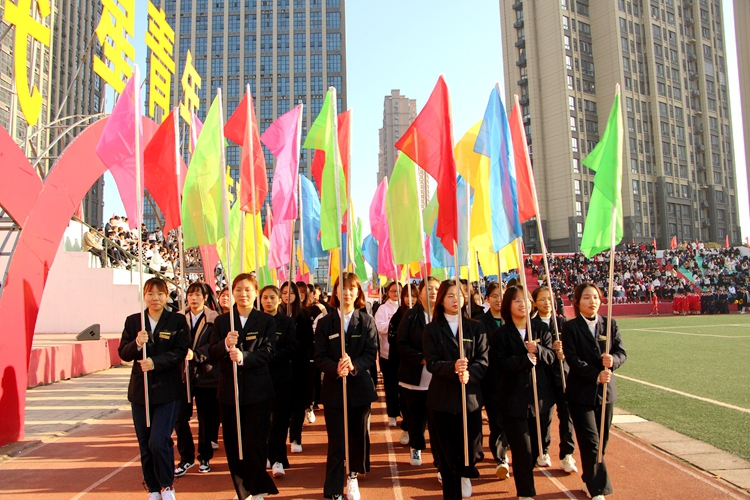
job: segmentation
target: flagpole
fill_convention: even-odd
[[[304,221],[303,212],[303,208],[301,196],[302,191],[302,187],[301,174],[298,173],[298,193],[299,221],[299,236],[300,244],[299,242],[300,255],[302,262],[299,263],[299,268],[302,269],[302,265],[305,261],[304,252],[304,240],[303,219]],[[301,112],[300,114],[300,122],[301,120]]]
[[[467,413],[466,392],[466,385],[460,381],[461,388],[462,410],[463,443],[464,445],[464,466],[469,467],[470,462],[469,458],[468,443]],[[462,361],[465,357],[463,337],[463,321],[460,304],[460,297],[459,300],[458,336],[459,358]],[[453,247],[454,263],[456,271],[456,281],[457,293],[462,294],[460,283],[460,272],[457,241],[453,240]]]
[[[134,140],[135,158],[135,165],[137,230],[138,242],[138,256],[140,311],[141,331],[145,330],[145,311],[143,283],[143,262],[142,233],[141,228],[143,216],[142,211],[143,196],[142,189],[141,168],[140,131],[141,127],[140,118],[140,95],[139,68],[135,64],[133,79],[134,77],[135,109],[134,114],[135,136]],[[146,420],[146,426],[150,428],[150,405],[148,375],[148,371],[142,371],[144,383],[144,397]],[[147,361],[147,344],[142,345],[142,360]]]
[[[250,212],[253,218],[253,240],[256,276],[258,276],[260,272],[257,233],[256,202],[255,173],[253,143],[253,130],[252,95],[250,91],[250,85],[246,83],[247,107],[247,112],[246,135],[245,139],[248,144],[248,151],[249,155],[248,162],[250,170],[251,198],[252,208]],[[259,300],[256,300],[255,307],[260,310]],[[244,219],[241,228],[244,228]],[[242,257],[244,263],[244,254]]]
[[[431,311],[429,293],[428,287],[425,291],[426,295],[427,309],[426,314],[427,312],[427,323],[431,322],[431,315],[432,317]],[[423,280],[424,282],[423,289],[429,286],[429,277],[427,274],[427,264],[428,263],[424,262],[423,271]]]
[[[347,211],[348,215],[347,248],[348,259],[347,261],[351,266],[352,272],[356,270],[354,255],[354,224],[353,209],[351,203],[351,147],[349,146],[347,151],[348,157],[349,172],[346,177],[347,191]],[[351,142],[352,116],[353,114],[350,110],[349,115],[349,132],[348,137]],[[338,136],[335,137],[338,144]]]
[[[504,294],[502,277],[501,262],[500,251],[499,251],[497,252],[496,253],[497,260],[498,276],[498,281],[500,293],[500,298],[502,302]]]
[[[526,334],[527,341],[534,342],[532,325],[530,315],[530,309],[528,301],[528,291],[525,268],[525,262],[523,258],[522,238],[517,238],[516,242],[519,255],[519,259],[521,263],[519,270],[522,285],[524,292],[524,300],[526,300]],[[537,363],[531,369],[535,416],[536,424],[538,447],[540,457],[543,453],[543,448],[541,432],[537,378],[536,367],[540,361],[539,353],[537,351]],[[540,345],[537,342],[537,347]]]
[[[291,302],[289,295],[293,289],[291,285],[294,275],[295,277],[294,268],[295,249],[294,246],[294,232],[295,220],[291,220],[291,230],[290,228],[291,237],[290,273],[289,273],[287,297],[287,315],[291,317]],[[301,149],[301,136],[302,114],[302,110],[298,113],[297,144],[297,156],[294,160],[297,162],[298,192],[295,201],[297,201],[297,196],[301,196],[301,179],[299,176],[299,153]],[[300,221],[299,236],[300,234],[300,248],[302,244],[302,223],[301,200],[298,204],[299,207],[298,214]],[[300,269],[302,268],[302,264],[300,262]]]
[[[611,212],[611,234],[610,251],[609,274],[608,291],[606,342],[605,354],[609,354],[611,346],[612,312],[613,300],[612,301],[614,274],[616,238],[617,206],[613,202]],[[606,413],[606,404],[608,384],[603,382],[602,387],[602,405],[599,440],[597,463],[602,463],[603,459],[604,428]],[[607,367],[605,370],[610,371]]]
[[[471,209],[470,196],[470,187],[467,179],[464,179],[465,183],[466,204],[467,230],[466,236],[467,250],[467,291],[470,296],[471,294],[472,287],[471,272],[471,251],[469,243],[470,241],[470,213]],[[471,296],[467,298],[466,309],[468,318],[471,318],[471,302],[473,299]]]
[[[560,341],[560,334],[557,319],[557,314],[555,300],[555,293],[552,284],[543,227],[538,200],[538,196],[535,183],[535,179],[527,147],[524,148],[525,159],[531,190],[533,194],[535,215],[537,229],[540,240],[541,249],[547,282],[550,293],[552,318],[551,322],[554,326],[555,341]],[[559,366],[563,392],[566,392],[566,380],[563,360],[559,360]],[[518,95],[514,94],[515,106],[520,106]]]
[[[289,295],[292,291],[291,285],[294,274],[295,267],[294,264],[294,230],[296,219],[290,221],[290,233],[291,245],[289,269],[288,283],[287,300],[287,316],[291,316],[291,300],[289,300]]]
[[[178,108],[174,108],[173,113],[175,148],[175,163],[177,186],[177,194],[181,206],[181,172],[180,163],[181,153],[179,127],[179,117]],[[180,265],[179,264],[180,274],[180,286],[181,292],[179,296],[179,308],[185,313],[185,280],[184,259],[183,238],[182,223],[178,228],[178,249]],[[189,360],[185,360],[185,369],[187,401],[190,405],[192,401],[190,382]]]
[[[229,206],[226,186],[222,186],[222,201],[223,221],[225,236],[225,246],[226,256],[225,274],[227,278],[227,283],[231,283],[231,265],[230,242],[229,215]],[[236,362],[232,362],[233,372],[236,425],[237,426],[238,454],[240,460],[243,460],[242,438],[239,397],[238,378],[238,370]],[[226,162],[224,145],[225,145],[224,131],[222,95],[220,86],[217,90],[219,110],[220,136],[220,151],[221,149],[220,162],[221,178],[224,183],[226,172],[225,168]],[[235,331],[235,327],[233,307],[233,294],[229,292],[230,306],[229,318],[230,322],[230,331]],[[241,227],[245,224],[243,219]]]

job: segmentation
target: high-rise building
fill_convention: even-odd
[[[747,171],[748,193],[750,197],[750,50],[746,50],[750,45],[750,33],[748,29],[750,25],[750,0],[734,0],[734,13],[735,31],[739,69],[740,91],[742,106],[742,119],[744,126],[744,142],[746,150],[745,158]],[[743,208],[747,210],[748,206]]]
[[[185,66],[187,51],[191,51],[195,66],[203,81],[199,94],[200,100],[199,118],[204,119],[218,88],[222,88],[224,103],[224,117],[230,116],[240,102],[248,83],[255,100],[255,108],[261,133],[279,116],[299,103],[304,103],[303,138],[320,110],[328,86],[337,88],[337,109],[341,112],[347,109],[345,26],[345,0],[198,0],[165,0],[163,3],[169,24],[176,30],[176,46],[177,76],[173,79],[172,104],[181,96],[180,79]],[[231,144],[227,150],[227,161],[234,179],[239,177],[240,147]],[[310,177],[311,152],[304,148],[301,153],[300,172]],[[328,265],[325,258],[314,275],[317,283],[327,282]],[[264,147],[268,170],[269,196],[274,164],[273,155]]]
[[[604,131],[617,84],[621,84],[621,101],[625,130],[622,189],[624,217],[624,241],[649,242],[656,237],[658,248],[665,248],[671,238],[724,242],[726,234],[734,244],[740,239],[731,133],[731,117],[726,77],[721,0],[626,1],[561,0],[556,2],[500,2],[501,12],[506,98],[510,106],[514,94],[518,94],[534,169],[547,245],[551,251],[561,252],[579,249],[595,175],[580,162],[594,148]],[[540,251],[535,224],[529,223],[524,226],[527,248]]]
[[[389,95],[384,97],[383,126],[379,131],[379,149],[377,183],[379,184],[386,175],[390,179],[398,152],[394,145],[408,128],[417,116],[417,105],[416,101],[400,94],[400,90],[394,88]],[[429,183],[427,173],[423,170],[418,168],[418,177],[420,192],[420,205],[423,209],[429,201]]]

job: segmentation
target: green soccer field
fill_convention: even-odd
[[[714,401],[708,402],[677,394],[618,377],[618,406],[642,417],[750,460],[750,316],[734,314],[705,316],[664,316],[652,318],[617,318],[628,357],[627,362],[616,374]],[[728,404],[740,408],[736,409],[719,406],[715,402]]]

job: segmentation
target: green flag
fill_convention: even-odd
[[[620,243],[623,236],[622,183],[622,159],[624,135],[622,114],[620,104],[620,90],[618,85],[614,101],[610,113],[606,129],[600,141],[594,149],[583,161],[583,165],[595,171],[594,186],[585,223],[581,246],[581,250],[587,258],[611,248],[613,229],[615,233],[614,244]],[[612,227],[613,217],[613,207],[615,212],[615,228]]]
[[[211,105],[201,133],[195,147],[184,184],[182,204],[182,223],[185,247],[189,248],[216,243],[225,236],[222,216],[222,189],[226,189],[223,166],[221,164],[222,145],[221,140],[221,131],[222,125],[220,115],[221,104],[218,95]]]
[[[336,119],[334,111],[332,91],[329,87],[320,112],[308,131],[303,148],[322,150],[325,152],[325,163],[322,176],[320,217],[321,223],[321,244],[324,251],[340,247],[340,226],[341,218],[347,207],[346,192],[346,183],[334,127]],[[339,189],[337,194],[335,182],[336,169],[338,169]],[[337,208],[337,195],[339,199],[339,205]]]
[[[231,208],[229,217],[230,223],[230,240],[231,268],[232,274],[229,278],[230,281],[243,272],[242,259],[238,249],[240,237],[240,227],[243,221],[245,213],[240,211],[240,204],[238,200]],[[216,244],[217,252],[225,270],[227,269],[226,241],[223,235]]]
[[[420,203],[417,185],[417,174],[416,165],[406,154],[399,154],[390,179],[386,196],[386,206],[394,264],[407,265],[413,262],[425,262],[424,248],[422,240],[423,234],[422,215],[418,209]]]
[[[423,223],[425,228],[427,228],[427,234],[433,234],[434,225],[438,215],[439,206],[436,191],[430,200],[427,205],[422,212]]]
[[[354,261],[355,273],[362,282],[366,282],[368,278],[362,251],[362,220],[358,217],[354,225],[353,238],[353,250],[354,254],[353,261]]]

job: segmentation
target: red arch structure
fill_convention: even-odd
[[[19,147],[4,129],[0,127],[0,204],[22,229],[19,236],[0,298],[0,414],[0,445],[23,439],[28,366],[35,326],[46,280],[65,230],[84,197],[96,180],[104,174],[107,169],[96,154],[95,149],[107,120],[104,118],[89,126],[66,148],[43,183]],[[82,307],[78,303],[70,307]]]

